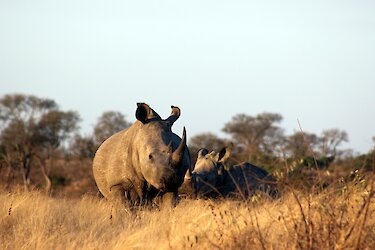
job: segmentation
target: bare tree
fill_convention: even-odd
[[[21,171],[25,189],[27,189],[30,182],[30,173],[33,165],[35,165],[35,161],[43,162],[46,158],[50,157],[53,150],[60,146],[77,127],[76,125],[79,119],[78,115],[74,112],[63,112],[58,110],[58,106],[53,100],[40,98],[30,95],[15,94],[13,95],[6,95],[0,98],[0,130],[1,134],[0,139],[0,144],[2,149],[0,157],[2,161],[6,163],[10,173],[16,171],[17,169]],[[48,173],[43,168],[41,170],[47,180],[48,178]]]
[[[0,157],[7,162],[10,173],[18,169],[21,171],[25,188],[25,190],[30,182],[29,178],[32,164],[32,157],[35,153],[35,148],[32,139],[37,120],[48,111],[57,109],[57,105],[53,100],[40,98],[30,95],[14,94],[12,95],[5,95],[0,100],[0,129],[1,135],[0,140],[1,144],[4,149]]]
[[[313,133],[304,132],[300,132],[298,131],[293,134],[289,136],[288,136],[286,144],[286,150],[289,156],[300,159],[307,156],[311,156],[311,155],[314,151],[317,145],[318,141],[318,137]]]
[[[341,153],[341,151],[338,151],[337,148],[339,146],[344,142],[348,142],[348,135],[345,131],[341,131],[335,128],[333,129],[324,130],[321,135],[319,139],[320,143],[319,144],[320,153],[325,156],[329,155],[334,156],[335,156]]]
[[[235,143],[235,148],[242,148],[242,155],[243,160],[253,160],[262,154],[273,154],[275,145],[283,138],[283,130],[278,126],[276,124],[281,122],[282,116],[276,113],[269,113],[265,112],[257,115],[255,117],[244,114],[238,114],[231,119],[233,120],[225,124],[223,131],[231,135]]]
[[[115,111],[107,111],[102,114],[98,119],[97,123],[94,128],[94,137],[97,144],[100,145],[101,143],[112,135],[122,130],[131,126],[130,122],[126,121],[125,117],[122,113]]]
[[[76,156],[77,157],[82,160],[82,159],[89,158],[93,158],[97,149],[97,146],[92,136],[83,136],[76,134],[78,135],[75,135],[69,147],[70,155]]]
[[[39,150],[36,156],[39,161],[42,173],[45,179],[46,183],[46,191],[50,193],[51,183],[49,177],[50,172],[53,165],[54,165],[53,161],[55,157],[56,151],[61,145],[65,141],[78,129],[77,125],[80,119],[78,113],[71,111],[66,111],[68,112],[54,110],[44,114],[40,119],[36,125],[33,138],[32,138],[36,148]]]

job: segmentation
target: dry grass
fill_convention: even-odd
[[[329,188],[317,194],[305,194],[292,189],[286,190],[279,200],[271,201],[261,197],[257,197],[248,202],[195,200],[182,200],[175,208],[151,209],[140,209],[130,214],[122,209],[115,208],[105,200],[90,196],[85,196],[80,199],[64,199],[50,198],[36,191],[26,192],[0,193],[0,249],[185,249],[189,248],[198,249],[375,249],[375,205],[373,201],[374,192],[373,181],[367,183],[362,181]]]

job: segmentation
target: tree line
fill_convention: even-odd
[[[105,111],[98,119],[91,133],[87,135],[81,135],[78,130],[81,119],[77,111],[63,111],[54,100],[25,94],[8,94],[0,97],[0,168],[1,180],[10,184],[19,175],[26,190],[30,184],[30,174],[33,169],[38,169],[45,181],[45,188],[48,192],[51,188],[51,173],[57,161],[63,159],[92,159],[99,145],[111,135],[132,125],[120,111]],[[325,168],[335,161],[342,165],[352,164],[351,168],[372,168],[374,152],[356,157],[351,154],[349,149],[344,150],[339,147],[348,140],[348,135],[345,131],[335,128],[323,130],[320,135],[303,131],[296,131],[290,135],[286,135],[284,129],[280,125],[283,118],[281,114],[266,112],[254,116],[246,114],[237,114],[225,124],[222,131],[229,136],[223,139],[212,133],[201,133],[190,138],[189,145],[193,162],[197,152],[200,148],[204,147],[210,150],[218,150],[225,145],[230,145],[232,149],[232,160],[237,162],[246,161],[262,166],[271,171],[277,171],[289,166],[320,167]]]

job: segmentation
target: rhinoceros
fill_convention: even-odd
[[[184,182],[179,191],[182,194],[194,197],[218,197],[231,198],[246,199],[253,194],[257,190],[264,191],[272,197],[277,197],[278,194],[274,178],[265,170],[246,162],[236,165],[230,167],[226,167],[226,163],[230,155],[230,149],[227,146],[218,153],[214,151],[208,153],[208,150],[204,148],[199,150],[197,159],[193,172],[187,171]]]
[[[171,128],[174,123],[180,116],[180,109],[172,105],[172,113],[168,118],[163,120],[150,106],[144,103],[137,103],[137,108],[135,114],[137,120],[130,127],[119,132],[113,135],[103,142],[96,153],[93,162],[93,174],[98,188],[102,195],[108,199],[127,203],[131,205],[148,203],[154,200],[154,198],[162,196],[167,193],[177,194],[177,191],[183,182],[185,174],[190,165],[190,157],[189,150],[186,144],[186,131],[184,126],[182,139],[172,132]]]

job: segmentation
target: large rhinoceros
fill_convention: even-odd
[[[226,162],[230,155],[230,149],[227,146],[218,153],[213,151],[209,153],[207,149],[201,149],[198,153],[198,157],[193,171],[186,173],[184,182],[179,191],[182,194],[194,197],[218,197],[231,198],[246,199],[256,191],[259,190],[264,191],[272,197],[277,197],[278,194],[274,178],[269,173],[263,169],[246,162],[236,165],[230,167],[226,167]]]
[[[144,103],[137,103],[137,109],[135,115],[137,120],[132,126],[113,135],[104,142],[97,151],[93,161],[93,172],[96,183],[103,196],[112,200],[124,202],[128,202],[132,205],[148,203],[157,197],[161,197],[166,193],[172,193],[176,195],[178,189],[183,182],[185,174],[190,165],[190,157],[188,148],[186,144],[186,132],[184,127],[182,139],[171,131],[172,124],[180,117],[180,108],[172,106],[172,113],[167,119],[163,120],[154,110]]]

